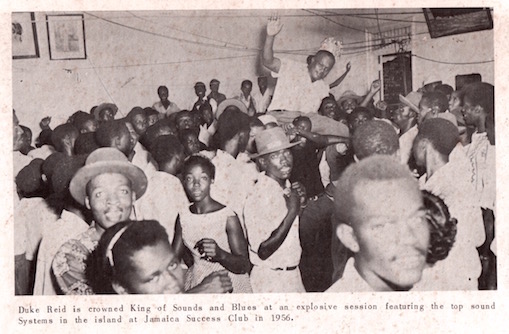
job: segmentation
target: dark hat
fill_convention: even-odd
[[[43,164],[44,160],[38,158],[34,159],[18,173],[15,180],[17,188],[20,193],[27,194],[33,193],[41,188],[42,182],[41,176],[42,176],[41,168]]]
[[[147,178],[144,172],[138,167],[129,162],[124,154],[115,148],[105,147],[96,150],[89,155],[85,162],[85,166],[79,169],[72,179],[69,186],[70,193],[77,202],[84,205],[86,196],[86,186],[90,180],[99,175],[106,173],[118,173],[123,175],[131,181],[132,188],[136,195],[136,199],[140,198],[145,193],[147,186]]]
[[[99,105],[93,110],[93,116],[97,119],[99,118],[100,112],[106,109],[108,109],[112,110],[112,111],[115,116],[118,111],[118,108],[115,104],[111,103],[103,103]]]
[[[258,150],[258,153],[251,156],[251,158],[256,158],[266,154],[272,153],[298,145],[300,142],[291,143],[286,135],[284,131],[281,127],[275,127],[273,128],[264,130],[260,132],[256,135],[255,140],[256,146]]]

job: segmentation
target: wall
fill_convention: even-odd
[[[102,12],[85,13],[86,60],[49,60],[48,42],[45,22],[47,13],[35,13],[40,52],[40,59],[13,60],[13,105],[21,122],[33,129],[35,135],[38,131],[38,122],[44,115],[52,115],[52,125],[56,126],[77,110],[89,111],[92,106],[105,102],[115,102],[124,116],[134,106],[150,106],[159,99],[156,91],[159,84],[168,86],[171,100],[182,108],[189,108],[196,99],[193,86],[196,81],[208,82],[214,77],[221,81],[220,91],[231,97],[237,94],[242,80],[249,79],[256,83],[256,75],[264,74],[259,65],[259,53],[256,49],[262,47],[267,19],[272,13],[268,11],[245,11]],[[276,55],[290,57],[304,62],[307,55],[317,48],[326,36],[340,36],[346,42],[363,39],[363,33],[342,32],[339,26],[319,17],[307,16],[303,19],[300,15],[302,11],[293,10],[282,13],[284,26],[275,43],[274,49],[287,52]],[[340,59],[328,78],[332,80],[343,73],[346,62]],[[349,75],[344,84],[356,85],[365,80],[361,77]],[[363,64],[355,64],[356,71],[362,71]],[[151,35],[138,30],[149,31],[162,36]]]
[[[77,110],[88,110],[93,106],[105,102],[115,102],[120,109],[120,116],[135,106],[149,106],[159,99],[156,92],[158,85],[168,85],[171,100],[183,108],[189,108],[195,100],[193,85],[197,81],[209,82],[214,77],[221,81],[221,91],[229,97],[236,95],[242,80],[249,79],[256,83],[256,75],[265,74],[259,65],[259,52],[255,49],[262,48],[266,21],[273,11],[263,10],[241,10],[243,11],[99,12],[84,13],[87,56],[87,60],[49,60],[48,44],[45,19],[48,13],[38,12],[36,18],[40,57],[35,59],[13,60],[13,105],[22,124],[29,126],[37,135],[39,119],[48,114],[53,117],[52,125],[56,126]],[[274,45],[278,56],[290,57],[304,62],[307,55],[313,53],[325,37],[337,37],[346,44],[365,40],[365,32],[345,28],[321,17],[310,15],[302,16],[305,10],[280,11],[284,26]],[[440,61],[453,62],[476,62],[494,58],[493,30],[432,39],[428,36],[426,24],[416,23],[412,28],[414,32],[411,48],[413,54]],[[373,52],[343,55],[326,79],[331,82],[344,72],[346,62],[351,61],[352,70],[340,86],[331,92],[338,98],[345,90],[353,90],[359,94],[364,94],[372,81],[379,77],[378,55],[395,51],[386,49]],[[413,57],[413,89],[425,83],[440,80],[453,86],[455,74],[481,73],[484,81],[494,83],[493,63],[465,65],[441,64]],[[424,22],[424,15],[416,15],[414,21]],[[153,32],[148,35],[140,30]],[[390,26],[382,26],[382,31]]]

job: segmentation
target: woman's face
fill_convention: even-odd
[[[210,192],[210,187],[213,182],[213,180],[203,168],[199,165],[195,165],[190,168],[184,175],[184,180],[183,184],[186,191],[192,202],[197,202],[202,200],[209,196]]]
[[[152,246],[146,246],[134,253],[131,258],[132,272],[126,277],[128,287],[124,287],[125,291],[130,294],[176,294],[184,292],[184,271],[169,244],[170,243],[160,242]]]

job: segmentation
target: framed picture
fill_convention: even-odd
[[[39,50],[34,12],[14,12],[12,15],[12,55],[13,59],[39,58]]]
[[[477,31],[493,29],[493,21],[490,8],[424,8],[423,10],[426,20],[431,38],[435,38]]]
[[[50,59],[55,60],[82,59],[86,59],[85,37],[84,16],[81,14],[68,14],[64,15],[46,15],[49,51]]]

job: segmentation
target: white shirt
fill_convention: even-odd
[[[279,248],[270,256],[265,260],[261,260],[257,254],[260,244],[269,238],[273,231],[280,226],[288,212],[284,192],[278,182],[261,172],[257,182],[248,196],[244,210],[244,217],[247,230],[251,262],[256,266],[260,266],[268,268],[282,268],[295,266],[299,264],[302,250],[301,249],[299,235],[299,216],[296,217],[285,239]],[[290,187],[289,180],[286,187]]]
[[[168,173],[159,171],[155,171],[147,174],[148,182],[147,189],[144,195],[135,202],[136,218],[139,220],[157,220],[166,230],[168,234],[170,243],[172,243],[174,234],[176,220],[178,215],[188,209],[189,203],[181,182],[178,178]]]
[[[412,154],[412,149],[414,140],[416,137],[419,131],[417,125],[415,125],[399,137],[401,163],[406,165],[408,162]]]
[[[451,217],[457,218],[457,232],[454,245],[445,259],[437,262],[433,267],[426,268],[423,272],[423,276],[420,282],[416,284],[413,290],[429,291],[448,290],[477,290],[478,284],[477,280],[481,273],[482,269],[477,247],[482,245],[485,240],[485,232],[481,209],[475,202],[475,192],[468,178],[468,171],[459,165],[450,162],[438,170],[426,181],[426,174],[419,179],[422,188],[441,198],[447,206]]]
[[[271,101],[272,92],[270,91],[268,87],[262,95],[258,87],[251,92],[251,97],[255,100],[256,104],[255,105],[257,114],[258,113],[265,113]]]
[[[271,72],[272,76],[278,79],[273,98],[268,110],[280,110],[299,111],[303,113],[317,113],[323,98],[329,96],[330,86],[322,80],[311,81],[308,70],[307,64],[293,61],[288,59],[281,59],[281,66],[279,72]]]

